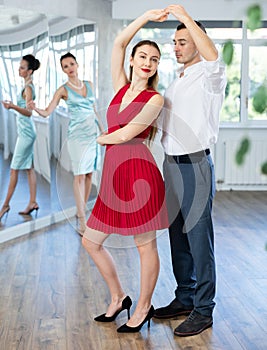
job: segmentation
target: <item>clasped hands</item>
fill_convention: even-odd
[[[178,5],[170,5],[164,9],[158,9],[150,10],[145,13],[148,17],[150,21],[161,22],[167,20],[168,16],[171,14],[175,17],[181,22],[184,23],[184,22],[189,16],[183,7],[184,6]]]
[[[27,107],[26,105],[27,109],[34,110],[35,110],[36,106],[35,107],[35,102],[32,100],[31,100],[27,103]]]

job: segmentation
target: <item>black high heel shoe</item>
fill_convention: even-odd
[[[126,323],[117,329],[117,332],[122,333],[132,333],[139,332],[144,324],[147,322],[148,322],[148,328],[150,328],[150,321],[154,314],[154,308],[152,304],[151,306],[146,317],[145,318],[139,325],[135,327],[131,327],[126,324]]]
[[[35,202],[26,212],[26,210],[24,211],[20,211],[19,214],[22,215],[29,215],[34,211],[36,211],[35,217],[37,217],[37,215],[39,208],[38,204]]]
[[[130,317],[130,308],[132,304],[132,301],[130,297],[128,296],[126,296],[123,300],[121,309],[120,309],[113,314],[115,315],[110,316],[106,316],[106,314],[103,314],[98,316],[94,318],[95,321],[102,322],[110,322],[114,321],[121,311],[126,310],[127,310],[128,318],[129,321]]]

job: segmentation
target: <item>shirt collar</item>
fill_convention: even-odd
[[[199,68],[202,63],[202,61],[198,62],[184,69],[183,67],[178,68],[177,73],[178,78],[182,72],[184,72],[184,76],[190,75],[190,74],[195,72],[195,71],[199,70]]]

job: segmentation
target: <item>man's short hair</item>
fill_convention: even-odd
[[[201,22],[195,20],[194,22],[199,26],[202,30],[203,31],[206,33],[207,33],[205,28]],[[178,31],[187,27],[184,25],[186,24],[182,23],[178,25],[176,30]]]

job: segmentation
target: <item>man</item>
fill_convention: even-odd
[[[176,31],[174,41],[174,50],[178,63],[182,64],[182,68],[178,72],[178,76],[166,91],[164,109],[159,121],[159,126],[162,130],[162,137],[161,141],[165,152],[165,158],[163,166],[170,226],[169,231],[173,270],[177,285],[175,293],[175,299],[167,306],[156,309],[154,317],[161,319],[175,317],[181,315],[190,315],[173,331],[176,336],[188,336],[198,334],[213,324],[212,314],[214,309],[215,283],[214,236],[211,212],[213,199],[215,191],[214,170],[209,147],[216,142],[219,128],[219,113],[223,102],[226,83],[224,66],[219,62],[217,49],[207,34],[202,24],[193,20],[181,5],[170,5],[166,10],[181,22]]]

